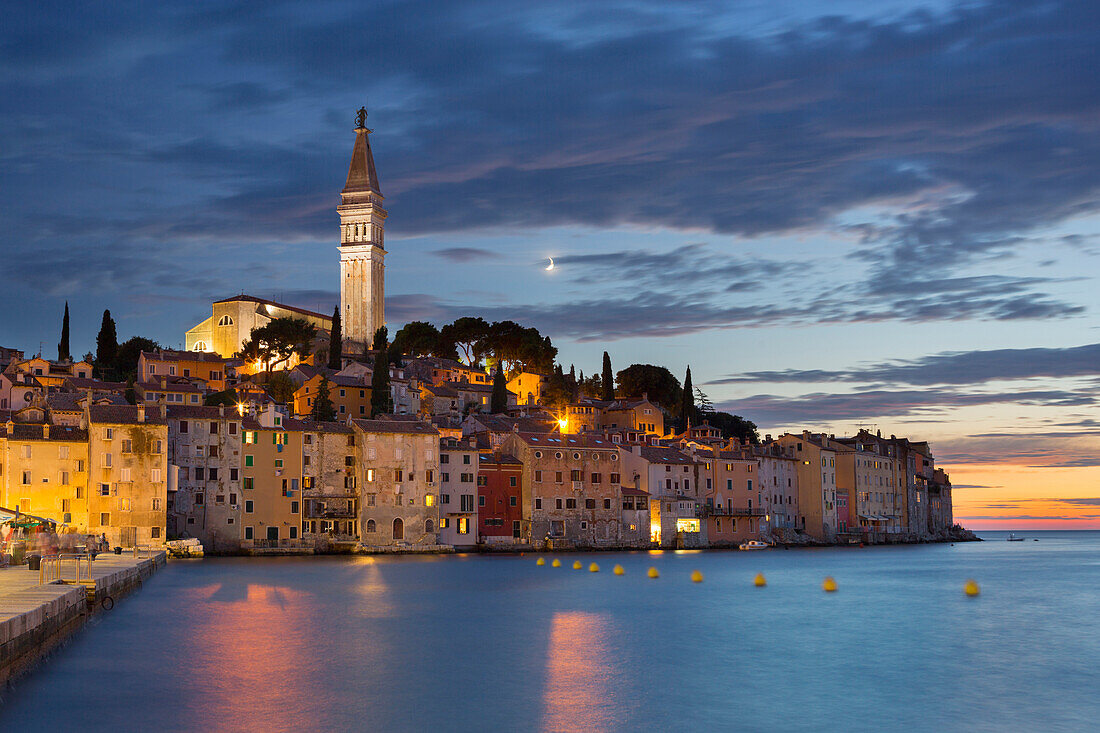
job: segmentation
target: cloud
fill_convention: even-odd
[[[1064,515],[1049,515],[1051,516],[1019,514],[1020,515],[955,515],[956,521],[972,521],[981,520],[986,521],[990,520],[999,521],[1038,520],[1063,521],[1090,520],[1100,518],[1100,514]]]
[[[916,385],[977,384],[999,380],[1081,377],[1100,375],[1100,343],[1074,347],[980,350],[961,352],[943,352],[915,359],[885,362],[844,370],[808,370],[756,371],[715,380],[709,384],[731,384],[751,382],[781,383],[786,382],[814,383],[841,382],[904,384]]]
[[[429,252],[434,256],[456,263],[468,263],[501,258],[500,254],[486,249],[470,247],[452,247]]]

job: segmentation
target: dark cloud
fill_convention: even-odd
[[[468,247],[454,247],[437,250],[429,252],[434,256],[456,263],[468,263],[501,258],[500,254],[487,249]]]
[[[982,350],[963,352],[943,352],[915,359],[886,362],[845,370],[809,370],[757,371],[715,380],[710,384],[731,384],[749,382],[786,382],[815,383],[836,382],[908,384],[912,385],[977,384],[999,380],[1082,377],[1100,375],[1100,344],[1089,344],[1077,347]],[[1095,420],[1077,422],[1075,426],[1094,425]]]

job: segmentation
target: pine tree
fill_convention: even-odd
[[[311,412],[311,417],[317,421],[333,421],[337,418],[330,394],[329,382],[326,376],[322,375],[317,394]]]
[[[372,391],[371,398],[371,418],[381,414],[390,414],[393,410],[392,396],[390,390],[389,361],[385,346],[385,327],[381,327],[378,332],[382,337],[383,348],[375,355],[371,386]],[[374,341],[378,342],[378,333]]]
[[[66,300],[60,341],[58,345],[58,361],[72,361],[72,356],[70,352],[70,327],[69,308]]]
[[[373,339],[373,350],[380,353],[386,350],[388,342],[388,331],[386,326],[381,326],[375,333]]]
[[[101,378],[113,375],[118,346],[117,335],[115,323],[108,309],[104,311],[100,330],[96,340],[97,347],[95,359],[95,370]]]
[[[602,399],[608,401],[614,400],[614,384],[611,360],[606,350],[603,355],[603,363],[601,381],[602,395]]]
[[[329,368],[339,371],[342,367],[342,325],[339,304],[334,309],[330,339],[328,365]]]
[[[692,387],[690,367],[688,365],[682,391],[683,395],[681,407],[681,418],[684,424],[685,431],[690,426],[695,417],[694,393]]]
[[[490,409],[493,414],[498,414],[506,412],[507,408],[507,393],[506,382],[502,366],[498,364],[494,377],[491,398]]]

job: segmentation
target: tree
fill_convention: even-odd
[[[390,414],[393,410],[392,396],[390,390],[389,362],[384,344],[382,349],[376,355],[372,374],[371,389],[371,418],[381,414]],[[379,333],[385,331],[384,327],[379,329]]]
[[[204,399],[204,406],[210,406],[227,405],[225,406],[236,408],[238,401],[238,396],[235,389],[231,388],[207,395]]]
[[[414,321],[407,324],[395,334],[390,348],[400,355],[406,355],[417,358],[439,354],[441,343],[440,331],[430,323],[419,321]]]
[[[64,311],[60,341],[58,345],[58,361],[72,361],[72,356],[70,350],[70,325],[69,308],[66,300]]]
[[[104,311],[100,330],[96,338],[97,347],[94,367],[94,371],[102,378],[113,376],[116,357],[118,349],[117,333],[115,323],[108,309]]]
[[[386,326],[381,326],[376,331],[373,337],[373,350],[380,353],[387,351],[388,337],[388,330]]]
[[[475,317],[462,317],[443,327],[440,332],[441,341],[444,346],[453,347],[459,357],[469,366],[479,362],[484,354],[480,351],[489,333],[490,326],[484,319]]]
[[[601,399],[608,401],[614,400],[614,386],[611,359],[607,351],[603,352],[603,363],[601,379],[601,388],[602,390]]]
[[[706,416],[709,425],[718,429],[721,433],[722,437],[727,438],[735,437],[744,442],[759,444],[759,436],[756,424],[739,416],[723,412],[712,412]]]
[[[507,391],[505,375],[502,366],[498,364],[497,368],[494,375],[490,406],[491,412],[495,414],[503,413],[507,411]]]
[[[278,366],[289,365],[290,359],[296,355],[301,360],[309,356],[316,331],[316,327],[304,320],[290,317],[280,317],[272,320],[263,326],[252,329],[249,337],[236,356],[250,362],[260,362],[266,372]]]
[[[705,419],[707,415],[714,412],[713,404],[707,395],[699,388],[695,387],[694,389],[696,397],[695,401],[698,414]]]
[[[330,391],[329,382],[326,376],[322,375],[317,394],[311,412],[311,417],[317,421],[334,421],[336,418],[336,413],[330,395]]]
[[[540,397],[540,404],[544,407],[551,410],[562,410],[572,399],[572,392],[560,365],[556,365]]]
[[[342,339],[342,325],[339,304],[334,309],[330,334],[330,340],[328,362],[328,368],[339,371],[342,367],[342,354],[343,350]]]
[[[265,386],[267,393],[277,402],[284,405],[288,405],[293,401],[297,386],[286,371],[282,371],[270,373]]]
[[[579,378],[578,391],[583,394],[590,397],[594,396],[602,398],[604,394],[602,376],[596,375],[585,379],[582,371]]]
[[[663,367],[646,364],[634,364],[617,373],[616,379],[620,396],[638,398],[645,395],[652,401],[670,413],[675,414],[679,412],[682,395],[682,389],[679,382],[669,370]]]
[[[139,378],[138,371],[139,358],[142,351],[152,352],[162,348],[157,342],[144,337],[134,336],[122,343],[118,348],[114,362],[114,370],[119,377],[126,380]]]
[[[686,430],[693,422],[698,423],[694,401],[694,392],[692,387],[691,378],[690,365],[688,365],[686,372],[682,390],[682,398],[680,408],[680,418]]]
[[[135,378],[132,376],[127,378],[126,382],[127,386],[123,396],[130,405],[137,405],[138,397],[135,387]]]

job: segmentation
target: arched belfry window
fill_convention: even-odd
[[[228,315],[223,315],[217,324],[220,326],[225,326],[232,325],[234,322],[232,318]]]

